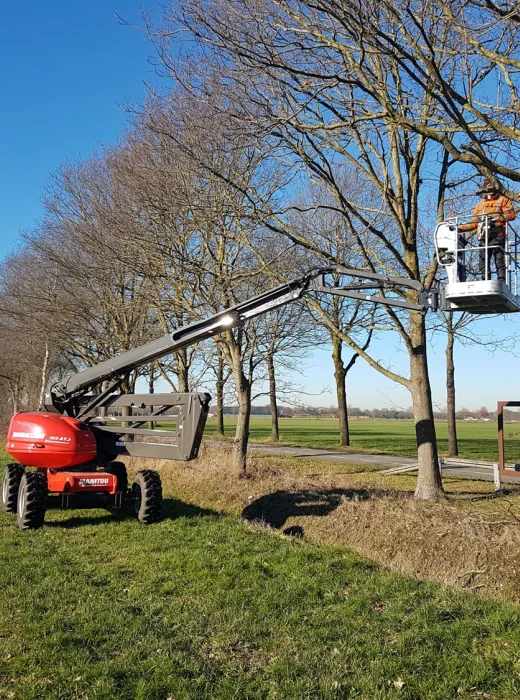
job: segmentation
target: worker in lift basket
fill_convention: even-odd
[[[516,216],[512,202],[507,198],[499,194],[496,188],[488,179],[484,179],[480,190],[475,194],[483,194],[484,198],[476,205],[472,220],[466,224],[459,225],[458,232],[476,231],[479,245],[482,249],[479,254],[479,269],[482,279],[491,279],[491,260],[494,256],[498,280],[506,282],[506,265],[504,248],[506,235],[506,221],[514,220]],[[486,269],[486,225],[488,230],[487,241],[487,272]]]

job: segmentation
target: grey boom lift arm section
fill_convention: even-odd
[[[438,308],[439,293],[437,289],[425,291],[419,281],[346,268],[340,266],[315,269],[300,277],[215,314],[208,318],[178,329],[156,340],[79,372],[68,375],[58,382],[50,384],[45,395],[45,409],[82,419],[96,435],[100,462],[110,461],[118,455],[125,455],[189,461],[197,456],[209,408],[211,397],[205,393],[173,394],[131,394],[117,393],[128,374],[134,369],[238,326],[251,319],[299,299],[308,292],[321,292],[424,313]],[[377,289],[404,289],[417,291],[419,304],[414,304],[405,300],[373,293]],[[132,408],[147,412],[139,416],[114,415],[114,409]],[[157,421],[175,423],[171,430],[165,430],[142,427]],[[340,286],[336,283],[341,277],[360,278],[363,283]],[[98,409],[104,409],[105,416],[96,416]],[[332,277],[332,284],[327,284],[327,278]]]

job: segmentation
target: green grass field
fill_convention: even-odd
[[[60,699],[243,700],[362,698],[491,698],[506,700],[520,697],[520,609],[482,598],[471,593],[417,581],[389,571],[342,548],[315,545],[285,537],[183,502],[173,486],[166,494],[165,521],[146,528],[118,510],[49,510],[42,531],[19,532],[13,515],[0,514],[0,700]],[[355,445],[382,451],[412,452],[413,425],[399,421],[352,421]],[[333,446],[336,438],[334,421],[282,421],[282,438],[287,442]],[[470,453],[487,456],[493,442],[493,424],[468,424],[463,426]],[[269,420],[253,420],[253,435],[257,440],[268,435]]]
[[[417,452],[414,423],[408,420],[354,419],[350,421],[350,427],[352,448],[414,456]],[[337,419],[280,419],[280,441],[289,444],[322,448],[333,448],[338,446],[339,438],[339,428]],[[488,422],[460,422],[457,426],[460,456],[495,461],[497,457],[497,426],[495,421]],[[252,418],[251,423],[251,441],[269,441],[271,430],[270,418]],[[520,437],[508,438],[508,433],[520,433],[520,424],[505,425],[507,458],[516,461],[515,454],[520,458]],[[436,423],[439,453],[447,455],[448,445],[448,436],[447,423],[440,421]],[[225,431],[227,436],[233,436],[236,422],[232,417],[225,417]],[[215,419],[208,419],[205,436],[212,438],[215,434]]]
[[[22,699],[57,698],[199,699],[362,698],[515,698],[519,697],[520,610],[432,584],[420,583],[389,572],[344,550],[313,546],[252,529],[232,519],[182,504],[169,494],[166,520],[148,528],[134,521],[99,510],[49,511],[46,528],[23,534],[16,529],[12,516],[0,515],[0,697]]]

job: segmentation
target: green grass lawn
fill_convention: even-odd
[[[185,505],[170,496],[164,522],[148,527],[102,510],[50,511],[42,531],[18,532],[12,516],[0,515],[0,698],[56,698],[201,699],[334,698],[515,698],[519,697],[520,611],[510,606],[490,602],[470,594],[412,580],[388,572],[344,550],[315,546],[251,529],[237,521]]]
[[[352,448],[414,456],[417,452],[414,423],[408,420],[354,419],[350,421],[350,427]],[[339,427],[337,419],[280,419],[280,441],[290,444],[322,448],[337,447],[339,440]],[[495,421],[488,422],[460,422],[457,426],[460,456],[497,461],[497,426]],[[270,418],[252,418],[250,432],[252,441],[269,441],[271,428]],[[506,439],[506,459],[513,461],[520,461],[520,437],[508,438],[508,433],[520,433],[520,424],[512,424],[512,428],[505,427]],[[439,451],[441,455],[448,452],[448,437],[447,422],[438,421],[436,425]],[[225,417],[225,435],[233,436],[236,420],[231,417]],[[215,419],[208,419],[205,435],[212,438],[215,434]]]
[[[422,583],[390,572],[346,550],[289,539],[184,503],[174,491],[166,493],[165,521],[147,528],[120,512],[101,510],[49,510],[43,530],[20,533],[13,516],[0,513],[0,700],[124,698],[192,700],[243,700],[357,698],[493,698],[504,700],[520,697],[520,609],[431,583]],[[354,443],[366,448],[412,453],[413,425],[400,421],[352,421]],[[298,421],[282,420],[282,440],[299,444],[335,445],[337,426],[334,421]],[[460,434],[475,456],[488,456],[493,444],[493,424],[465,424]],[[268,435],[269,420],[253,420],[252,435],[258,440]]]

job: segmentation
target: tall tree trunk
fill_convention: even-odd
[[[42,368],[41,379],[41,383],[39,401],[39,409],[43,410],[44,406],[44,402],[45,394],[47,383],[47,379],[49,360],[49,344],[47,339],[45,345],[45,349]]]
[[[189,371],[188,350],[184,348],[175,353],[177,361],[177,370],[179,393],[189,393]]]
[[[342,340],[336,335],[331,332],[332,350],[332,357],[334,365],[334,374],[336,385],[340,434],[340,446],[349,446],[350,442],[347,401],[346,388],[346,378],[347,372],[342,359]]]
[[[247,451],[249,435],[249,430],[251,410],[251,385],[244,372],[241,363],[233,367],[236,385],[238,402],[238,409],[237,422],[233,447],[233,466],[241,477],[246,476],[247,466]]]
[[[447,397],[447,412],[448,434],[448,456],[453,457],[458,456],[458,444],[456,424],[455,378],[454,351],[454,336],[448,326],[448,340],[446,348],[446,375]]]
[[[149,377],[148,388],[149,394],[153,394],[154,392],[154,383],[155,379],[154,366],[155,365],[151,364]],[[155,422],[151,421],[150,422],[150,429],[155,429]],[[153,407],[151,409],[153,412]]]
[[[412,312],[410,324],[412,349],[410,364],[411,390],[417,441],[419,467],[415,498],[434,501],[442,499],[444,495],[439,467],[431,390],[429,379],[426,349],[426,334],[424,317]]]
[[[102,406],[96,409],[98,413],[99,417],[105,417],[108,415],[108,411],[106,406]],[[99,389],[94,389],[94,393],[103,393],[108,387],[108,381],[103,381],[100,386]]]
[[[271,439],[274,443],[279,441],[279,428],[278,413],[276,393],[276,380],[274,362],[274,356],[272,352],[269,352],[267,356],[267,362],[269,381],[270,413],[271,411],[271,423],[272,427],[271,432]]]
[[[219,351],[218,358],[216,384],[216,407],[217,429],[217,435],[224,437],[224,360]]]
[[[9,380],[8,383],[8,387],[11,398],[13,409],[13,414],[18,412],[20,409],[20,401],[19,403],[20,391],[19,380],[13,382]]]
[[[131,376],[127,376],[129,377],[125,378],[121,385],[121,389],[122,393],[127,394],[132,393],[132,386],[133,384]],[[133,415],[132,406],[121,406],[121,417],[129,417]],[[126,422],[125,425],[129,425]]]

